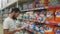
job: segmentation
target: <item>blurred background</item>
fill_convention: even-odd
[[[32,15],[32,14],[40,14],[40,12],[45,12],[46,15],[47,11],[55,12],[53,14],[54,14],[54,19],[50,19],[53,20],[53,23],[48,23],[54,25],[54,26],[57,26],[59,29],[60,27],[58,27],[58,26],[60,26],[60,20],[59,19],[60,19],[60,13],[59,13],[59,18],[55,17],[58,16],[58,15],[55,14],[56,11],[59,11],[60,12],[60,0],[0,0],[0,34],[3,34],[3,21],[4,21],[4,19],[8,16],[8,14],[10,12],[10,10],[12,7],[18,7],[21,10],[21,14],[20,14],[21,16],[18,17],[18,19],[21,19],[24,18],[25,19],[24,17],[26,14],[31,14]],[[33,19],[33,17],[31,16],[31,18],[27,18],[27,19]],[[35,20],[36,22],[37,20]],[[37,17],[34,17],[37,18]],[[56,23],[55,23],[56,20]],[[28,13],[27,13],[28,12]],[[24,16],[23,15],[24,15]],[[36,16],[37,16],[37,15]],[[56,19],[55,19],[56,18]]]

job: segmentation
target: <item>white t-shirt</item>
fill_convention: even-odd
[[[5,19],[3,23],[3,29],[9,29],[9,31],[12,31],[16,29],[17,28],[18,28],[16,21],[17,20],[14,20],[9,17]],[[20,34],[20,32],[15,32],[17,33],[13,33],[16,34]]]

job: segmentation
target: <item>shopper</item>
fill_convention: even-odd
[[[8,16],[4,21],[3,24],[3,28],[4,34],[21,34],[19,33],[20,31],[21,30],[23,29],[23,27],[19,27],[18,29],[16,22],[18,16],[20,12],[21,11],[17,8],[12,8],[11,11]]]

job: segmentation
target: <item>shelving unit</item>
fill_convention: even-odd
[[[41,12],[40,10],[46,9],[46,12],[48,12],[48,10],[49,8],[54,8],[50,10],[54,10],[54,11],[57,11],[57,9],[56,8],[60,8],[60,7],[57,6],[60,6],[59,4],[56,4],[56,5],[51,5],[51,3],[50,4],[48,4],[48,0],[44,1],[45,3],[43,3],[41,5],[39,3],[36,2],[37,0],[29,0],[29,1],[28,0],[17,0],[17,1],[8,4],[4,7],[0,11],[2,11],[2,13],[4,13],[4,14],[2,14],[2,17],[4,16],[4,14],[7,14],[9,12],[9,10],[11,7],[18,7],[21,10],[21,13],[25,12],[26,13],[26,12],[29,12],[32,11],[32,12],[39,11]],[[51,26],[54,26],[54,27],[52,27],[54,29],[55,26],[59,26],[60,27],[60,23],[57,23],[57,24],[56,23],[48,23],[48,24],[47,23],[43,23],[43,24],[46,24],[49,25],[51,27]],[[27,4],[24,6],[29,5],[30,3],[33,3],[33,5],[34,7],[33,8],[27,8],[26,7],[23,9],[23,4]],[[25,19],[25,18],[20,18],[19,20],[22,20],[23,21],[23,20],[28,20],[28,21],[36,22],[37,20],[34,19],[29,19],[29,18],[28,19]],[[7,10],[7,13],[4,11]],[[4,18],[2,18],[4,20]],[[41,0],[41,1],[43,1]],[[38,5],[38,6],[37,6]],[[22,7],[21,7],[22,6]],[[20,8],[19,7],[20,7]],[[26,9],[25,9],[26,8]],[[55,18],[55,17],[54,17]]]
[[[47,9],[49,7],[42,7],[40,8],[36,8],[24,10],[20,10],[23,11],[27,11],[32,10],[30,11],[35,10]]]

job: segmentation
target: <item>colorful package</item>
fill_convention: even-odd
[[[55,21],[54,18],[55,20],[55,18],[53,14],[53,11],[49,11],[48,13],[47,11],[46,21],[51,24],[56,22]]]
[[[31,2],[28,6],[29,9],[33,9],[34,8],[34,4],[32,3]]]
[[[44,27],[40,27],[40,32],[43,34],[44,34]]]
[[[57,0],[49,0],[50,3],[48,4],[55,5],[58,3]]]
[[[55,29],[55,34],[60,34],[60,27],[58,28],[57,26]]]
[[[56,17],[55,15],[55,20],[58,22],[60,22],[60,10],[57,10],[55,13]]]
[[[54,34],[54,26],[46,25],[44,31],[45,33],[43,34]]]
[[[28,5],[27,4],[23,4],[23,10],[24,10],[28,9]]]

